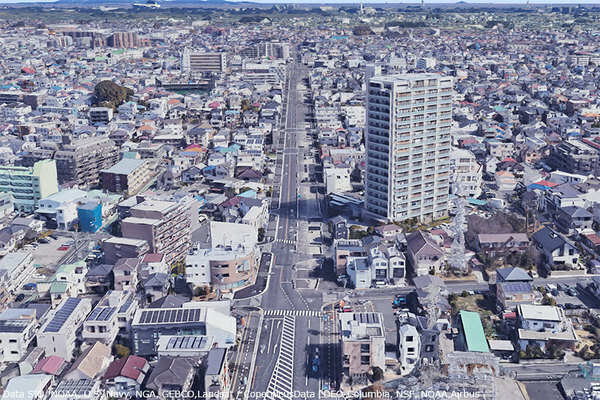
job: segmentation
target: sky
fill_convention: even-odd
[[[280,4],[289,3],[298,4],[311,3],[315,4],[352,3],[359,4],[361,0],[295,0],[290,2],[282,0],[248,0],[259,3],[276,3]],[[575,6],[579,4],[598,4],[599,0],[530,0],[530,4],[542,5],[547,4],[554,4],[571,5]],[[466,3],[487,5],[492,4],[525,4],[527,0],[500,0],[490,1],[462,0]],[[391,4],[420,4],[420,0],[387,1],[381,0],[362,0],[366,3]],[[0,0],[0,4],[7,4],[45,2],[53,2],[56,0]],[[457,3],[457,0],[425,0],[425,4],[450,4]],[[125,3],[131,0],[124,0]],[[101,4],[101,0],[97,1]]]

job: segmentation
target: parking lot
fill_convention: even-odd
[[[30,248],[23,249],[32,253],[36,264],[46,270],[54,271],[55,270],[60,259],[66,255],[68,251],[57,251],[58,248],[72,242],[72,239],[65,237],[58,237],[57,240],[49,238],[49,243],[37,243],[37,247],[32,249]]]

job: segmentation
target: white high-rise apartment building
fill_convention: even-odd
[[[451,77],[431,73],[427,74],[409,74],[372,77],[368,83],[366,151],[365,204],[367,216],[380,220],[399,221],[415,217],[422,221],[428,221],[446,216],[448,208],[449,180],[449,156],[451,144],[450,132],[452,119],[453,82]]]

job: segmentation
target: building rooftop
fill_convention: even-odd
[[[460,317],[466,342],[467,351],[486,352],[490,352],[481,321],[480,316],[477,312],[473,312],[462,310],[460,312]]]
[[[70,319],[74,311],[77,307],[82,301],[82,299],[73,297],[68,297],[70,298],[65,299],[53,316],[52,319],[47,322],[43,331],[45,333],[56,333],[60,332],[60,331],[67,320]]]
[[[171,324],[177,324],[193,322],[201,322],[205,321],[206,315],[206,308],[174,308],[172,309],[164,308],[152,309],[136,310],[132,324],[137,325]]]
[[[116,164],[105,170],[100,171],[106,173],[121,175],[129,175],[137,169],[146,163],[146,160],[138,159],[124,158]]]
[[[563,320],[563,315],[561,311],[558,307],[554,306],[546,305],[540,305],[522,304],[518,306],[518,312],[524,320],[554,321],[559,322]]]

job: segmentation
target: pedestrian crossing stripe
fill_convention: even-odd
[[[322,317],[323,314],[319,311],[307,310],[265,310],[265,316],[289,316],[310,317]]]
[[[280,341],[280,347],[279,352],[274,370],[269,382],[267,392],[272,394],[272,399],[277,400],[292,400],[291,395],[293,387],[294,344],[295,320],[292,316],[285,316],[283,321],[282,334]]]
[[[289,244],[293,244],[296,242],[293,240],[286,239],[288,240],[281,239],[277,239],[276,242],[281,243]]]

